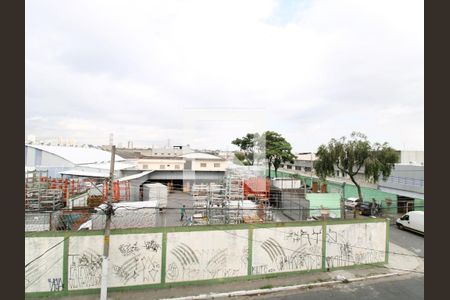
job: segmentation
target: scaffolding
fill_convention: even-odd
[[[209,224],[222,224],[227,223],[226,220],[227,215],[225,211],[225,189],[222,184],[210,183],[209,187],[208,200],[207,202],[208,206],[208,220]]]
[[[74,197],[87,192],[91,188],[99,183],[95,180],[83,178],[72,178],[68,179],[58,178],[52,178],[48,177],[48,171],[42,170],[31,171],[25,172],[25,209],[28,211],[33,211],[38,210],[42,211],[47,210],[54,211],[68,206],[68,200]],[[119,189],[118,195],[123,194]]]
[[[192,213],[195,215],[201,214],[203,218],[204,217],[207,217],[208,197],[208,186],[205,184],[193,184],[192,186],[191,193],[193,197],[194,202],[193,203],[194,212]]]
[[[48,171],[34,171],[30,171],[25,173],[25,211],[34,211],[49,210],[54,211],[60,209],[64,206],[63,197],[63,191],[60,189],[53,189],[49,186],[48,177]]]
[[[231,224],[260,222],[272,220],[272,214],[269,206],[270,186],[270,181],[264,177],[264,171],[259,167],[246,167],[239,166],[227,169],[225,179],[225,203],[227,216],[226,217],[227,223]]]
[[[128,181],[123,181],[115,180],[112,184],[112,201],[115,202],[126,201],[130,201],[130,182]],[[109,184],[108,180],[103,180],[100,184],[96,183],[94,184],[97,186],[101,185],[102,191],[102,201],[105,202],[107,201],[108,197],[109,188]]]

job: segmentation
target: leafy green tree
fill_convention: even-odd
[[[292,147],[288,141],[278,133],[273,131],[265,131],[261,136],[260,141],[258,144],[259,148],[265,152],[266,159],[268,160],[269,175],[270,177],[271,166],[273,165],[276,178],[277,176],[277,171],[281,164],[288,161],[293,164],[296,156],[292,153]]]
[[[236,157],[243,162],[244,165],[253,165],[255,160],[255,151],[257,148],[258,142],[260,137],[258,133],[247,133],[245,137],[233,139],[232,143],[240,148],[242,154],[236,154]]]
[[[371,182],[377,183],[381,175],[385,178],[389,177],[399,159],[397,151],[390,147],[386,142],[382,144],[378,143],[371,144],[363,133],[353,132],[349,139],[342,137],[339,140],[331,139],[328,145],[321,145],[316,154],[318,158],[314,163],[314,167],[318,176],[323,180],[328,176],[335,176],[335,167],[345,174],[347,174],[355,185],[358,191],[359,199],[363,199],[360,185],[355,178],[356,174],[363,168],[366,179]]]

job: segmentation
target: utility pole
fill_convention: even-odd
[[[346,219],[346,215],[345,198],[345,187],[346,183],[344,181],[342,184],[341,190],[342,188],[342,198],[341,202],[343,206],[343,216],[344,220]]]
[[[311,164],[310,169],[310,180],[311,188],[312,190],[313,182],[313,154],[311,151],[310,156],[310,160]]]
[[[114,214],[112,206],[112,193],[114,176],[114,172],[115,152],[116,148],[115,145],[112,145],[111,153],[110,168],[109,186],[108,193],[107,207],[105,211],[106,218],[104,234],[104,244],[102,266],[101,289],[100,300],[107,300],[107,287],[108,273],[109,255],[110,235],[110,231],[111,215]]]

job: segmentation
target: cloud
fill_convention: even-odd
[[[277,130],[288,138],[296,151],[309,151],[333,137],[338,137],[357,130],[398,147],[423,149],[423,1],[302,1],[296,5],[289,1],[135,1],[44,1],[26,1],[26,133],[41,136],[54,135],[68,137],[77,136],[78,141],[105,144],[111,131],[124,143],[130,139],[148,146],[171,139],[175,142],[187,141],[187,131],[199,142],[189,144],[201,148],[226,148],[233,138],[254,130]],[[228,117],[221,122],[194,130],[184,127],[188,109],[210,109],[204,114],[220,109],[226,116],[229,109],[255,110],[247,114],[249,121],[231,126]],[[263,121],[253,125],[252,117],[264,111]],[[31,121],[33,117],[45,118],[46,122]],[[412,137],[405,138],[405,131]]]

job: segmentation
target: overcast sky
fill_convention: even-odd
[[[319,145],[356,130],[365,133],[371,141],[388,142],[394,147],[409,150],[424,150],[424,12],[423,1],[410,0],[338,1],[289,0],[161,1],[65,1],[27,0],[26,5],[26,136],[73,138],[79,143],[109,144],[109,133],[114,133],[115,144],[133,140],[136,147],[168,144],[189,144],[195,148],[232,149],[231,140],[252,131],[274,130],[285,136],[297,152],[315,151]]]

